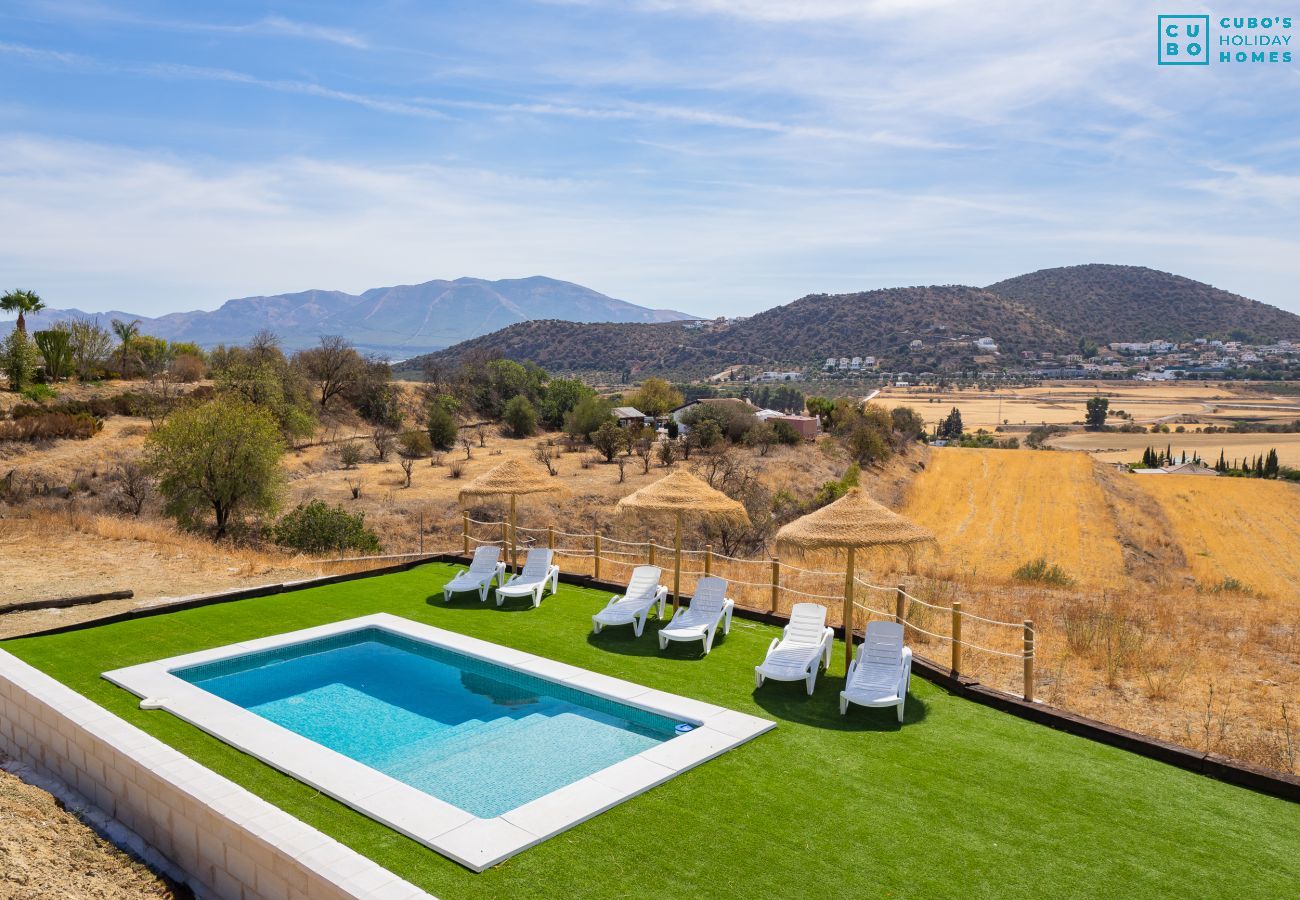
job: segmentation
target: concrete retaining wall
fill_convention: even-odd
[[[61,784],[130,830],[169,861],[199,895],[240,900],[267,898],[275,900],[334,900],[338,898],[425,898],[429,895],[385,869],[131,725],[10,654],[0,651],[0,752]]]

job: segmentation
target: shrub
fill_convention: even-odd
[[[192,383],[200,380],[206,375],[206,367],[201,357],[188,353],[180,353],[171,362],[169,369],[170,376],[176,381],[186,383]]]
[[[1012,574],[1012,578],[1017,581],[1029,583],[1037,583],[1063,587],[1073,585],[1075,580],[1057,565],[1049,563],[1041,557],[1020,565]]]
[[[800,433],[788,422],[781,420],[773,420],[769,422],[775,434],[777,443],[782,445],[791,446],[798,445],[802,440]]]
[[[300,504],[271,528],[272,539],[278,545],[309,553],[320,553],[353,550],[376,554],[381,549],[377,534],[364,526],[364,513],[352,514],[345,511],[341,506],[331,507],[318,499],[306,504]]]
[[[454,448],[458,435],[458,429],[451,412],[447,410],[443,404],[435,402],[430,405],[426,430],[433,449],[446,452]]]
[[[503,414],[503,421],[514,437],[519,438],[528,437],[535,433],[537,426],[537,414],[535,409],[526,397],[520,396],[515,396],[506,403]]]
[[[398,443],[398,454],[405,459],[415,459],[429,457],[433,451],[432,444],[428,434],[420,431],[402,433]]]
[[[464,461],[457,459],[452,461],[448,465],[448,477],[452,479],[460,479],[464,471]]]
[[[360,445],[352,441],[348,441],[340,446],[337,452],[337,456],[340,464],[344,469],[354,469],[360,463],[363,454]]]
[[[21,393],[24,398],[36,403],[42,403],[47,400],[51,400],[57,398],[57,392],[46,384],[36,383],[23,388]]]
[[[27,441],[49,440],[61,438],[80,439],[89,439],[103,427],[101,421],[85,413],[70,415],[63,413],[46,413],[38,415],[29,415],[6,422],[0,422],[0,440]]]

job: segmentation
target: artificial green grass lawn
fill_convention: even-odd
[[[905,724],[899,727],[893,709],[838,712],[843,647],[810,699],[801,683],[769,683],[755,692],[752,672],[777,630],[738,619],[708,657],[698,658],[698,645],[676,644],[660,654],[653,626],[638,640],[624,627],[590,636],[590,616],[609,596],[566,585],[538,609],[482,604],[467,594],[444,606],[440,589],[453,567],[432,564],[405,572],[118,623],[56,636],[5,641],[2,647],[190,756],[440,897],[681,896],[821,897],[845,894],[927,896],[1294,896],[1300,880],[1300,807],[1046,728],[959,698],[914,677]],[[161,711],[140,711],[137,698],[99,678],[102,671],[380,611],[443,627],[661,689],[773,719],[777,729],[477,875]]]

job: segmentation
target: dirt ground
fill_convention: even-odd
[[[132,900],[136,898],[167,898],[191,895],[156,875],[150,868],[117,848],[57,802],[49,793],[26,783],[10,772],[0,770],[0,896],[9,900],[65,900],[69,898],[102,898],[106,900]]]

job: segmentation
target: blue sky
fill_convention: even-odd
[[[1155,18],[1165,5],[1113,0],[1082,4],[938,0],[553,0],[549,2],[181,3],[9,0],[0,13],[0,280],[39,291],[50,305],[157,313],[216,306],[225,298],[319,287],[350,290],[464,275],[496,278],[545,273],[633,302],[706,314],[746,314],[808,294],[926,283],[982,284],[1043,267],[1088,262],[1139,264],[1176,272],[1300,312],[1300,64],[1157,68]],[[1191,4],[1171,11],[1245,15],[1258,10]]]

